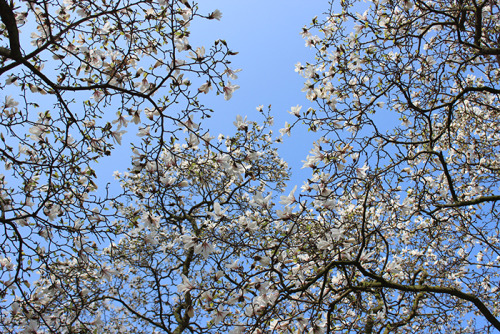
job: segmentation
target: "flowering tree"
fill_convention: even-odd
[[[213,89],[229,100],[237,86],[228,81],[236,78],[227,58],[233,54],[222,40],[209,47],[189,45],[189,23],[195,19],[220,19],[220,11],[200,15],[196,5],[185,0],[155,1],[27,1],[17,5],[0,0],[2,39],[0,71],[2,90],[6,92],[0,117],[2,158],[5,168],[1,183],[2,229],[0,287],[1,301],[0,328],[7,333],[226,333],[440,332],[481,333],[500,330],[500,251],[498,209],[499,133],[499,8],[495,1],[375,1],[369,4],[346,1],[332,5],[323,19],[316,18],[302,33],[308,46],[316,49],[316,63],[296,66],[307,81],[303,91],[317,106],[303,111],[299,105],[289,111],[297,121],[281,130],[281,135],[290,134],[302,123],[320,134],[303,166],[313,172],[301,189],[282,194],[289,175],[287,164],[278,157],[269,112],[260,124],[237,115],[234,133],[212,137],[201,121],[211,112],[197,98]],[[137,125],[139,139],[132,140],[131,168],[115,175],[123,190],[113,196],[113,188],[99,185],[95,164],[105,159],[133,126]]]
[[[121,232],[125,237],[104,251],[105,259],[112,264],[115,271],[113,278],[102,287],[102,296],[120,306],[120,321],[133,319],[134,326],[126,328],[133,334],[140,328],[174,333],[189,332],[229,332],[244,314],[241,308],[249,294],[247,285],[258,283],[259,273],[254,269],[261,259],[262,250],[269,247],[274,233],[268,226],[271,206],[269,191],[281,192],[288,175],[286,164],[278,156],[273,144],[272,135],[265,127],[238,117],[235,124],[238,129],[236,136],[222,136],[217,152],[209,147],[210,135],[205,135],[199,145],[180,144],[169,151],[164,151],[152,168],[119,175],[128,198],[127,205],[120,204],[119,209],[123,218]],[[242,323],[235,330],[245,328]]]
[[[133,172],[138,173],[143,169],[151,170],[165,151],[176,155],[175,143],[185,135],[178,129],[186,129],[189,147],[196,146],[203,135],[195,131],[193,119],[207,117],[211,111],[200,104],[198,96],[214,90],[228,99],[237,87],[227,80],[235,78],[235,71],[228,67],[231,53],[224,41],[217,41],[211,46],[190,46],[189,39],[191,21],[199,19],[220,19],[221,12],[199,13],[196,5],[185,0],[155,1],[142,0],[106,1],[22,1],[17,3],[1,0],[0,87],[4,94],[0,103],[0,156],[4,169],[0,179],[1,232],[0,253],[0,298],[1,304],[0,327],[2,332],[85,332],[87,318],[99,324],[99,319],[94,316],[100,306],[96,299],[100,277],[109,278],[114,269],[105,264],[98,255],[99,250],[117,240],[124,227],[119,225],[121,212],[113,204],[119,201],[110,188],[97,179],[96,164],[113,153],[114,146],[121,144],[128,124],[133,123],[139,127],[129,126],[141,139],[134,142]]]
[[[302,31],[308,45],[316,49],[317,63],[297,65],[297,69],[307,80],[304,89],[308,99],[317,103],[317,107],[301,113],[297,107],[291,111],[312,130],[322,133],[303,166],[313,169],[313,177],[302,186],[310,207],[314,207],[315,217],[304,223],[302,217],[296,219],[296,237],[282,241],[289,253],[298,253],[296,262],[303,277],[298,285],[291,286],[282,278],[282,293],[297,310],[309,308],[308,315],[322,320],[322,329],[331,332],[441,332],[480,333],[500,331],[500,251],[498,206],[499,194],[499,105],[500,9],[496,1],[374,1],[368,4],[348,0],[333,4],[324,20],[316,19]]]

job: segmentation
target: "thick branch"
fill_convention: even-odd
[[[485,202],[496,201],[500,200],[500,195],[495,195],[491,196],[485,196],[481,197],[471,200],[457,202],[449,204],[437,204],[436,207],[443,208],[463,207],[466,206],[479,204]]]
[[[482,28],[482,10],[483,6],[482,6],[478,8],[476,6],[475,17],[475,33],[474,40],[475,44],[479,47],[481,46]]]
[[[456,203],[458,200],[458,198],[454,189],[453,182],[451,176],[447,167],[447,164],[445,160],[442,152],[441,151],[438,153],[438,157],[443,167],[443,170],[446,177],[449,188],[450,191],[453,199]]]
[[[0,16],[7,29],[9,37],[10,47],[9,58],[18,59],[22,57],[20,49],[19,32],[17,26],[15,17],[11,7],[7,4],[6,0],[0,0]]]

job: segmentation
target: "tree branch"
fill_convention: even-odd
[[[494,195],[490,196],[483,196],[472,200],[462,201],[454,203],[448,204],[437,204],[436,207],[441,208],[447,208],[460,207],[479,204],[485,202],[495,201],[500,200],[500,195]]]
[[[8,57],[16,60],[22,57],[20,47],[19,37],[19,33],[15,17],[11,7],[7,3],[5,0],[0,0],[0,16],[2,21],[5,25],[8,32],[10,45],[10,52],[8,53]],[[6,49],[2,50],[2,55],[6,55]]]

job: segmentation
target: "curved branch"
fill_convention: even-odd
[[[380,276],[371,273],[364,268],[359,262],[354,265],[362,272],[362,274],[375,280],[376,281],[367,283],[367,286],[372,287],[383,287],[390,288],[402,291],[419,293],[424,292],[446,294],[471,302],[472,302],[485,318],[489,322],[498,330],[500,330],[500,322],[480,299],[472,294],[464,292],[454,288],[441,286],[415,285],[409,286],[389,281]]]

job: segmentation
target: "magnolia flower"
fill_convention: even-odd
[[[181,275],[182,279],[182,283],[181,283],[177,286],[177,290],[178,292],[183,294],[184,293],[192,290],[196,288],[195,287],[189,280],[185,275]]]
[[[375,251],[372,251],[367,253],[366,250],[363,250],[363,251],[360,257],[359,256],[359,261],[364,262],[368,261],[375,253]]]
[[[168,187],[174,184],[176,180],[176,179],[172,177],[162,176],[161,178],[160,176],[160,181],[164,186]]]
[[[285,127],[279,130],[279,131],[282,136],[286,134],[289,136],[290,136],[291,125],[287,122],[285,122]]]
[[[154,116],[160,116],[160,113],[158,109],[154,108],[155,109],[145,108],[144,112],[146,116],[148,119],[153,120],[154,118]],[[133,120],[135,124],[141,123],[140,122],[140,110],[139,110],[134,113],[134,117]]]
[[[311,47],[315,45],[320,42],[321,42],[321,38],[318,36],[310,36],[307,40],[306,38],[305,46],[307,47]]]
[[[294,107],[291,107],[291,111],[289,111],[289,113],[297,117],[300,117],[300,111],[302,107],[303,106],[298,105]]]
[[[34,140],[37,141],[41,141],[44,139],[45,133],[45,126],[41,125],[36,125],[29,129],[29,133],[31,133],[30,137]]]
[[[366,173],[369,168],[370,167],[366,165],[366,162],[363,167],[359,168],[356,168],[356,173],[358,178],[365,178],[367,174],[368,173]]]
[[[295,186],[288,196],[282,196],[280,197],[280,201],[279,203],[287,206],[296,202],[294,195],[295,190],[296,192],[297,186]]]
[[[402,125],[408,127],[412,125],[411,119],[410,121],[407,117],[404,117],[402,121]]]
[[[200,299],[202,299],[206,300],[207,303],[211,303],[213,300],[213,294],[210,290],[204,292],[200,295]]]
[[[139,87],[141,92],[145,92],[146,91],[150,88],[150,84],[145,76],[141,81],[137,82],[134,83],[134,87]]]
[[[248,156],[245,157],[245,161],[252,161],[256,160],[264,154],[261,152],[252,152],[246,155]]]
[[[103,99],[104,93],[100,90],[95,90],[92,96],[95,101],[98,102]]]
[[[46,213],[48,218],[49,218],[49,221],[52,221],[57,218],[61,211],[60,206],[57,204],[53,204],[48,211],[49,212],[44,212]]]
[[[104,35],[108,34],[111,30],[115,28],[108,20],[103,27],[99,29],[99,34],[103,34]]]
[[[304,183],[301,187],[301,191],[304,192],[308,192],[312,190],[313,189],[310,184],[309,182],[304,182]]]
[[[146,126],[148,127],[140,128],[139,129],[139,133],[138,131],[137,136],[141,137],[149,135],[150,131],[150,126]]]
[[[18,313],[20,308],[20,303],[18,301],[14,301],[11,306],[12,308],[12,312],[14,315]]]
[[[304,163],[301,169],[306,168],[316,168],[317,163],[321,160],[321,158],[317,156],[309,156],[309,154],[306,158],[306,160],[302,160],[303,164]]]
[[[202,45],[202,47],[198,47],[195,51],[195,53],[191,52],[189,54],[191,59],[192,59],[199,62],[202,60],[203,60],[205,53],[205,49]]]
[[[231,79],[235,80],[239,77],[235,74],[241,71],[243,70],[241,69],[233,70],[229,68],[225,68],[227,69],[222,73],[225,74]]]
[[[83,125],[88,128],[91,128],[95,126],[95,119],[91,119],[93,120],[85,120],[83,121]]]
[[[228,313],[229,315],[229,311],[225,311],[219,306],[213,315],[213,319],[214,325],[216,325],[225,318]]]
[[[331,236],[332,240],[337,241],[343,236],[344,232],[345,231],[341,228],[333,228],[330,232],[330,238]]]
[[[112,131],[111,134],[116,143],[119,143],[117,144],[121,145],[122,139],[123,134],[127,132],[124,130],[120,131]]]
[[[400,265],[395,261],[392,261],[387,265],[386,270],[389,273],[393,274],[397,274],[401,273],[402,269]]]
[[[101,268],[100,273],[101,277],[105,279],[109,282],[112,280],[113,275],[115,275],[119,273],[119,271],[117,270],[112,269],[107,265],[103,265]]]
[[[199,125],[194,122],[192,118],[192,115],[189,115],[188,119],[184,122],[186,123],[180,123],[180,124],[185,126],[184,132],[186,132],[188,130],[197,130],[199,127]]]
[[[102,314],[99,310],[99,312],[97,312],[94,319],[91,323],[91,324],[95,326],[99,329],[102,329],[105,324],[103,320],[102,319]]]
[[[240,217],[239,222],[241,219],[241,226],[243,226],[245,231],[252,232],[254,232],[258,230],[259,229],[259,225],[256,221],[249,219],[245,217]]]
[[[218,153],[215,158],[215,161],[220,165],[222,169],[226,170],[230,168],[231,167],[230,160],[231,159],[229,155],[222,153]]]
[[[31,36],[32,42],[31,40],[31,45],[36,46],[37,46],[41,45],[43,41],[42,42],[41,36],[34,32],[32,32],[30,36]]]
[[[231,269],[229,270],[234,270],[238,268],[239,267],[238,262],[240,260],[236,259],[232,264],[226,264],[226,268]]]
[[[129,115],[133,116],[132,117],[131,122],[137,125],[138,124],[141,122],[140,118],[140,114],[141,110],[139,109],[135,110],[129,110]]]
[[[203,241],[195,246],[194,250],[195,254],[201,254],[205,260],[208,259],[209,255],[215,251],[214,247],[209,243],[205,241]]]
[[[204,143],[209,144],[211,140],[215,138],[216,137],[211,136],[209,132],[206,132],[202,137],[202,139],[206,142]]]
[[[248,128],[247,117],[245,116],[244,120],[241,115],[237,115],[236,120],[236,121],[232,123],[237,127],[238,130],[245,130],[245,132]]]
[[[14,84],[17,86],[19,84],[17,83],[18,77],[11,75],[10,74],[6,80],[6,83],[7,85]]]
[[[198,136],[196,134],[192,133],[190,133],[188,141],[188,146],[191,147],[197,147],[197,146],[200,142]]]
[[[210,14],[208,18],[210,19],[214,19],[219,20],[222,18],[222,14],[220,10],[217,9],[215,10]]]
[[[151,233],[144,235],[144,241],[146,244],[157,245],[159,243],[157,239],[157,233],[155,232],[151,232]]]
[[[192,12],[192,10],[188,8],[186,8],[181,10],[181,14],[184,20],[187,21],[191,18]]]
[[[476,256],[477,263],[478,262],[482,262],[484,254],[480,251],[479,251]]]
[[[270,201],[272,194],[270,194],[264,198],[261,192],[257,192],[253,199],[249,203],[253,206],[261,206],[264,208],[269,208],[270,206]]]
[[[112,121],[112,124],[114,124],[118,123],[117,130],[119,130],[123,125],[123,127],[127,127],[128,123],[128,120],[119,112],[117,112],[118,119]]]
[[[307,38],[311,36],[311,33],[310,33],[308,28],[305,25],[300,33],[300,34],[302,37],[303,38]]]
[[[267,256],[263,256],[263,257],[258,256],[254,258],[255,260],[260,262],[260,264],[264,266],[269,266],[267,265],[271,264],[271,258]]]
[[[5,97],[5,101],[4,108],[13,108],[17,111],[17,107],[16,109],[15,107],[19,105],[19,102],[15,101],[12,97],[13,96],[9,96],[11,95]]]
[[[198,91],[203,93],[206,94],[210,91],[208,90],[212,90],[213,88],[211,84],[211,82],[207,81],[198,88]]]
[[[327,250],[331,245],[331,243],[330,242],[326,240],[321,239],[316,242],[317,249],[318,248],[320,250]]]
[[[227,210],[222,210],[220,204],[217,202],[216,201],[213,205],[213,212],[208,212],[208,215],[212,216],[214,219],[218,220],[225,216],[225,211]]]
[[[295,69],[294,71],[300,74],[301,74],[305,67],[299,62],[295,64]]]
[[[362,21],[366,21],[368,18],[368,10],[367,10],[362,14],[356,13],[357,18]]]
[[[223,88],[224,95],[224,99],[227,100],[231,99],[232,96],[234,91],[237,89],[241,88],[240,87],[239,85],[232,85],[231,82],[227,82],[229,83]]]
[[[414,6],[413,1],[405,0],[404,0],[402,4],[404,10],[408,11],[414,8]]]
[[[183,37],[182,39],[176,39],[175,42],[175,47],[179,52],[187,50],[191,49],[190,48],[190,47],[187,37]]]
[[[166,167],[168,168],[176,165],[176,163],[175,156],[174,156],[169,152],[166,150],[164,150],[161,155],[160,157],[163,162],[164,162]]]
[[[293,208],[289,206],[285,206],[283,210],[277,210],[276,213],[278,217],[284,220],[285,220],[289,219],[293,217],[293,211],[292,213]]]
[[[78,15],[82,17],[87,17],[88,15],[85,9],[86,8],[79,7],[76,12],[77,12]]]
[[[10,271],[14,269],[14,265],[11,261],[10,258],[1,258],[0,261],[0,267],[3,269]]]
[[[180,235],[180,239],[184,245],[183,248],[185,249],[189,249],[194,247],[198,245],[197,241],[198,239],[189,234],[185,234],[181,236]]]
[[[155,229],[159,228],[160,224],[161,217],[159,216],[155,216],[148,212],[144,212],[142,216],[141,215],[141,220],[144,224],[144,226],[150,229]]]
[[[189,182],[186,180],[181,181],[177,186],[180,187],[187,187],[189,186]]]
[[[315,90],[310,89],[312,90],[308,90],[306,94],[306,98],[311,101],[315,101],[316,100],[318,96],[316,88]]]

